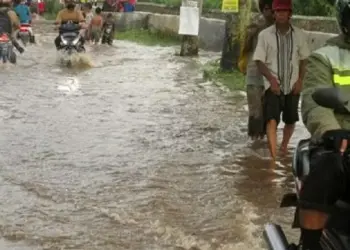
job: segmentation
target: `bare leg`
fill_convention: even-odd
[[[268,140],[270,153],[273,160],[276,160],[277,150],[277,124],[276,120],[271,120],[267,122],[266,130],[267,138]]]
[[[314,210],[308,210],[300,209],[299,213],[299,217],[301,228],[301,236],[302,250],[318,250],[322,249],[320,242],[323,230],[325,227],[328,217],[328,215],[322,212]]]
[[[283,137],[281,145],[280,150],[282,154],[286,154],[288,149],[288,145],[291,138],[293,134],[295,128],[295,124],[286,124],[284,127],[283,133]]]

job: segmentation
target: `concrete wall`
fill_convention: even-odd
[[[141,12],[134,12],[130,13],[113,13],[115,16],[118,30],[136,29],[147,28],[152,32],[161,32],[176,36],[178,34],[179,24],[179,16],[175,15]],[[199,35],[200,39],[200,45],[202,49],[214,51],[221,51],[223,44],[225,29],[225,21],[221,19],[218,19],[202,17],[200,23]],[[311,31],[307,31],[308,42],[312,50],[316,49],[322,46],[328,38],[335,36],[335,34]],[[305,28],[302,25],[298,27]]]
[[[293,15],[292,20],[293,24],[304,29],[312,31],[316,31],[330,33],[338,33],[338,26],[335,18],[330,17],[312,16],[305,16]],[[179,7],[176,6],[172,7],[167,6],[162,4],[158,4],[146,2],[142,2],[138,1],[136,5],[136,11],[147,12],[162,14],[179,15]],[[219,10],[211,10],[203,9],[202,17],[220,19],[225,20],[227,14],[222,12]],[[257,15],[257,13],[252,13],[252,16]]]

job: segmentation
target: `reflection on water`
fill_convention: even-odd
[[[271,170],[265,158],[264,146],[247,144],[245,98],[239,93],[231,93],[208,82],[204,82],[197,62],[193,59],[174,57],[174,48],[147,47],[125,42],[116,42],[115,48],[103,47],[92,47],[89,51],[95,66],[89,69],[69,69],[59,66],[53,44],[54,35],[37,33],[40,46],[29,46],[25,54],[19,56],[19,65],[2,73],[2,87],[0,91],[0,128],[2,135],[0,142],[0,203],[0,234],[13,249],[18,246],[22,249],[155,249],[202,249],[261,249],[261,226],[268,221],[275,221],[288,228],[292,217],[292,209],[277,209],[281,195],[292,188],[288,159]],[[305,132],[300,125],[296,132],[295,139],[305,136]],[[214,54],[204,53],[201,57],[205,60],[212,58]],[[50,29],[43,25],[42,32]]]

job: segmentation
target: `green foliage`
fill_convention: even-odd
[[[330,2],[329,0],[306,0],[308,1],[303,0],[299,0],[297,1],[293,1],[293,5],[294,11],[295,14],[313,16],[333,16],[334,14],[334,10],[335,10],[333,6]]]
[[[294,10],[294,14],[300,15],[317,16],[332,16],[334,13],[334,9],[331,4],[332,0],[294,0],[293,3]],[[221,9],[222,0],[203,0],[203,9]],[[168,6],[176,6],[176,7],[181,5],[181,0],[140,0],[146,2],[151,2],[155,3],[164,4]],[[251,0],[252,3],[256,0]]]
[[[208,9],[221,9],[222,0],[204,0],[203,3],[203,8]],[[164,4],[168,6],[181,6],[181,0],[142,0],[142,2],[151,2],[155,3]]]
[[[45,4],[45,16],[50,17],[50,19],[55,19],[56,15],[62,8],[62,6],[58,0],[44,0]]]

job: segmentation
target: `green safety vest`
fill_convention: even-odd
[[[314,52],[315,53],[320,55],[324,58],[329,61],[332,67],[333,77],[333,83],[336,85],[341,86],[350,85],[350,52],[349,50],[340,48],[336,46],[326,46],[324,47],[319,49]]]

